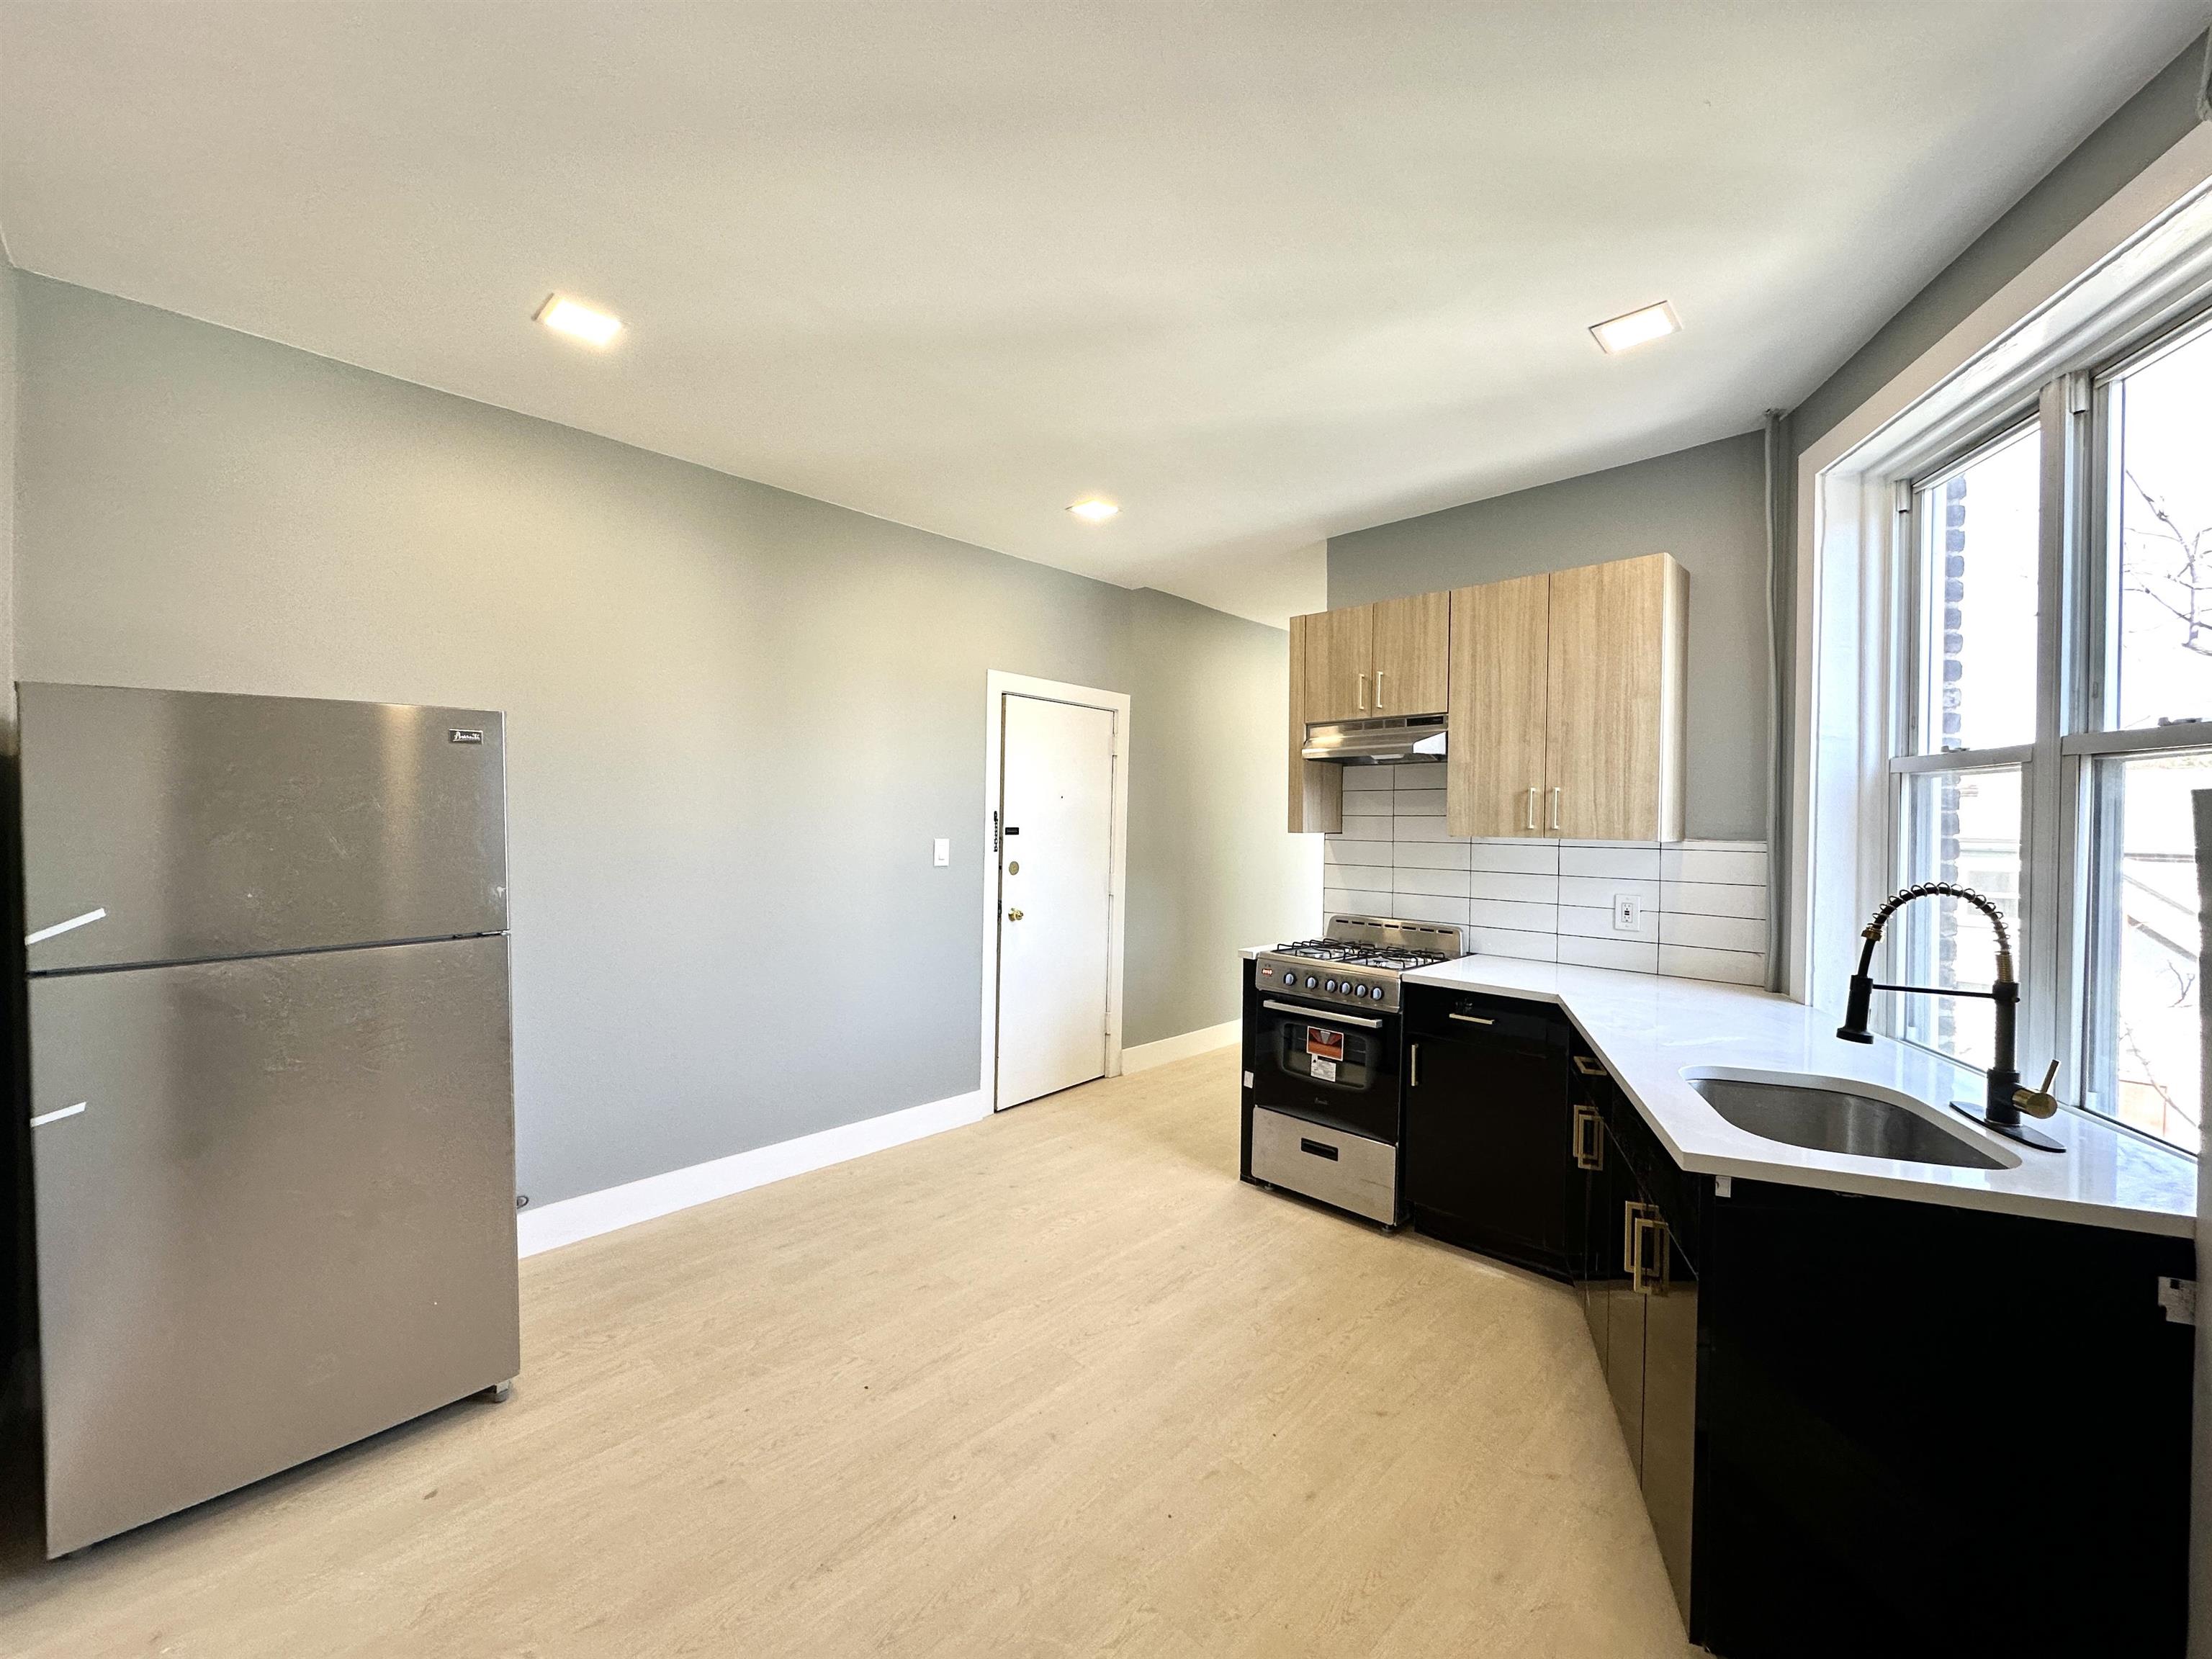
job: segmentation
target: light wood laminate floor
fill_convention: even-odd
[[[15,1656],[164,1655],[234,1659],[767,1656],[1505,1656],[1630,1659],[1688,1651],[1576,1304],[1565,1290],[1410,1236],[1395,1237],[1236,1182],[1236,1056],[1229,1050],[1039,1101],[982,1123],[538,1257],[522,1265],[525,1370],[509,1404],[470,1402],[57,1565],[14,1556],[0,1571],[0,1651]]]

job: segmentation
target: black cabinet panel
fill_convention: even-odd
[[[1705,1642],[1728,1656],[1858,1654],[2182,1655],[2185,1638],[2191,1331],[2165,1322],[2154,1297],[2158,1274],[2194,1273],[2189,1243],[2010,1216],[1741,1182],[1711,1206],[1703,1312],[1708,1334],[1698,1405],[1702,1459],[1698,1586]]]
[[[1566,1087],[1566,1028],[1563,1021],[1526,1005],[1500,1008],[1438,992],[1410,1000],[1404,1146],[1406,1194],[1414,1224],[1425,1233],[1562,1278],[1569,1276],[1571,1260],[1568,1191],[1572,1167]]]

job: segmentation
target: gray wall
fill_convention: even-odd
[[[1309,860],[1282,827],[1279,758],[1286,693],[1284,634],[1161,594],[1115,588],[74,287],[22,276],[17,651],[22,678],[489,706],[508,713],[519,1147],[523,1189],[544,1202],[974,1089],[978,1082],[985,672],[991,667],[1127,691],[1133,696],[1127,1042],[1135,1045],[1235,1017],[1237,946],[1283,933],[1311,902]],[[952,837],[952,866],[931,867],[934,836]]]
[[[1800,402],[1790,420],[1796,452],[1802,453],[2191,131],[2197,121],[2196,104],[2205,48],[2201,36],[2121,106],[1962,251],[1822,384]]]
[[[1333,608],[1662,551],[1672,553],[1690,575],[1686,833],[1693,838],[1765,839],[1767,765],[1765,476],[1762,436],[1754,432],[1651,459],[1333,538],[1328,544],[1328,596]]]

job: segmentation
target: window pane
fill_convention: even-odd
[[[2033,741],[2035,718],[2040,468],[2039,430],[2032,427],[1965,467],[1922,489],[1918,495],[1922,574],[1918,747],[1921,752],[2014,745]]]
[[[1975,889],[1996,902],[2006,916],[2017,956],[2021,942],[2021,768],[1914,775],[1903,777],[1907,855],[1904,882],[1947,881]],[[1944,896],[1917,901],[1899,914],[1898,982],[1934,987],[1986,990],[1995,979],[1996,932],[1978,908]],[[1994,1054],[1994,1005],[1984,1000],[1885,994],[1896,1001],[1896,1027],[1907,1040],[1986,1066]]]
[[[2090,929],[2091,958],[2087,1105],[2193,1150],[2199,1145],[2200,1067],[2197,988],[2199,925],[2191,805],[2192,791],[2212,787],[2212,753],[2197,752],[2100,762],[2097,774]]]
[[[2106,700],[2106,724],[2125,728],[2154,726],[2166,720],[2212,717],[2212,334],[2207,332],[2116,380],[2109,392],[2115,471],[2110,490],[2118,538],[2112,582],[2112,684]]]

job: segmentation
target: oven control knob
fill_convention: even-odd
[[[1315,988],[1317,983],[1316,976],[1310,975],[1307,975],[1304,981],[1305,987],[1310,989]]]
[[[1325,989],[1331,992],[1335,992],[1340,988],[1338,981],[1333,978],[1325,981]],[[1348,981],[1346,988],[1348,988]]]

